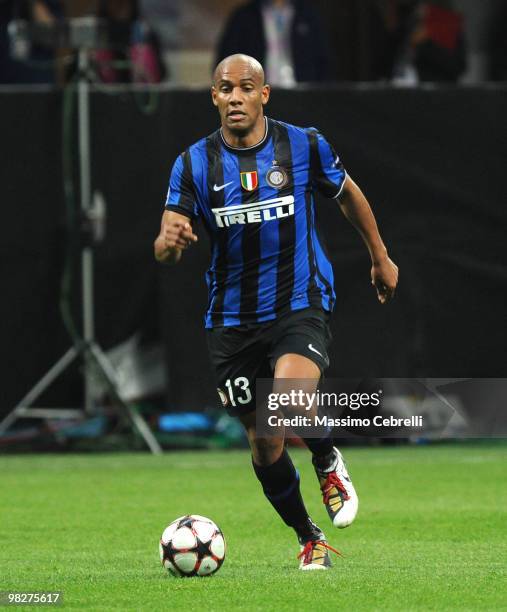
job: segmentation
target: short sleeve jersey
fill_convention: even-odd
[[[211,263],[206,275],[209,297],[204,322],[207,328],[264,322],[275,319],[284,313],[310,307],[331,311],[335,301],[332,268],[316,229],[314,194],[316,189],[328,198],[338,198],[345,182],[346,172],[336,152],[323,136],[314,128],[302,128],[267,118],[265,136],[257,145],[247,148],[235,148],[227,145],[220,129],[191,146],[178,157],[173,167],[165,207],[193,219],[201,219],[211,239]]]

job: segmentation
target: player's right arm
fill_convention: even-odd
[[[162,263],[169,264],[177,263],[180,259],[183,251],[199,238],[193,233],[190,219],[185,215],[169,210],[165,210],[162,216],[160,232],[155,241],[154,246],[154,251],[156,260]]]
[[[160,232],[154,243],[154,251],[156,260],[162,263],[173,264],[179,261],[184,250],[193,243],[197,241],[197,237],[192,230],[192,222],[198,215],[196,203],[196,196],[188,151],[179,156],[173,166],[169,183],[169,188],[165,205],[165,210],[162,216]]]

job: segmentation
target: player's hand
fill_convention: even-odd
[[[164,241],[164,245],[166,249],[171,250],[176,248],[182,250],[187,249],[192,244],[198,240],[198,237],[193,233],[191,223],[185,222],[179,220],[175,220],[164,225],[162,237]]]
[[[371,282],[376,288],[378,299],[383,305],[393,298],[398,282],[398,267],[388,256],[386,259],[372,265],[371,272]]]

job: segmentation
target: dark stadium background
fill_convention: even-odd
[[[374,85],[274,91],[267,111],[270,116],[300,125],[319,127],[334,145],[350,173],[364,189],[373,206],[390,253],[400,268],[400,284],[394,303],[381,308],[369,283],[369,261],[365,247],[333,202],[319,201],[319,217],[334,266],[338,302],[332,325],[334,337],[331,353],[332,376],[419,377],[502,377],[507,375],[505,308],[507,289],[505,162],[507,150],[507,89],[503,86],[392,88]],[[158,230],[169,172],[176,155],[197,139],[217,128],[218,119],[207,90],[191,91],[165,87],[159,88],[153,113],[141,113],[138,98],[128,89],[94,93],[91,100],[92,184],[103,192],[108,203],[106,240],[97,248],[95,309],[98,341],[107,350],[140,330],[145,341],[163,340],[170,382],[161,409],[198,409],[215,401],[202,322],[206,298],[204,275],[209,254],[202,226],[198,231],[202,241],[185,255],[182,265],[166,269],[153,260],[152,243]],[[67,348],[69,341],[58,311],[59,289],[65,250],[65,211],[62,181],[62,92],[5,92],[0,95],[2,215],[0,248],[2,265],[2,375],[0,412],[5,415]],[[69,406],[81,403],[80,373],[74,369],[46,394],[44,404]],[[79,314],[79,293],[76,279],[75,314]]]

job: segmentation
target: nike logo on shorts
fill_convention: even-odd
[[[311,343],[309,345],[308,343],[308,348],[313,352],[314,352],[324,359],[324,357],[318,350],[313,347]]]
[[[218,186],[215,184],[214,183],[213,190],[216,192],[223,190],[224,188],[232,183],[232,181],[231,181],[219,186]]]

